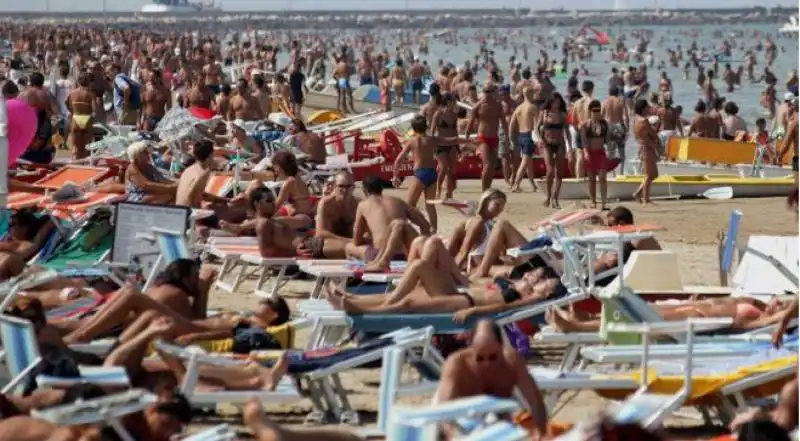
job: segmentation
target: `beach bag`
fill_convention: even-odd
[[[77,361],[70,350],[46,344],[40,344],[42,359],[35,369],[28,375],[24,383],[23,392],[23,396],[30,396],[38,387],[35,378],[40,375],[47,375],[64,378],[76,378],[80,377],[80,373]]]
[[[248,354],[253,351],[264,350],[279,350],[284,349],[272,334],[261,328],[257,328],[244,326],[241,326],[234,329],[234,334],[232,352],[239,354]]]

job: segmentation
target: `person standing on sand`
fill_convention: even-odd
[[[472,340],[469,346],[450,355],[443,365],[439,385],[434,398],[439,402],[445,402],[461,398],[483,395],[488,395],[503,398],[514,398],[514,390],[518,389],[531,410],[532,426],[527,428],[531,433],[531,440],[539,440],[544,438],[548,431],[548,423],[547,410],[540,391],[525,363],[516,350],[504,344],[503,331],[500,327],[488,320],[482,320],[476,325]],[[450,427],[442,427],[445,432],[451,432]]]
[[[491,186],[495,171],[494,167],[497,160],[498,152],[501,140],[498,134],[500,129],[502,129],[504,143],[509,143],[509,133],[507,121],[504,116],[503,108],[497,97],[497,87],[489,84],[484,90],[484,98],[476,105],[471,114],[467,126],[466,138],[470,138],[475,121],[477,120],[477,140],[482,163],[481,190],[486,191]]]
[[[653,182],[658,176],[658,169],[657,164],[659,147],[660,143],[656,132],[647,118],[649,105],[646,100],[638,100],[634,106],[635,113],[639,118],[634,125],[634,135],[640,146],[639,151],[639,155],[645,177],[642,183],[633,194],[634,198],[641,203],[648,204],[653,204],[650,196]]]
[[[620,174],[625,174],[625,161],[626,157],[625,152],[626,142],[630,126],[630,120],[628,108],[620,95],[622,90],[616,85],[612,85],[609,89],[609,97],[601,104],[601,111],[603,118],[608,124],[608,136],[606,145],[608,158],[615,158],[619,159],[619,170]]]
[[[796,98],[792,102],[788,114],[788,124],[785,138],[776,158],[776,164],[780,164],[786,154],[791,150],[792,154],[791,164],[794,177],[795,187],[788,200],[789,206],[796,210],[798,202],[798,111],[798,99]]]
[[[335,67],[334,66],[333,78],[336,82],[337,94],[337,110],[346,113],[350,111],[356,113],[353,102],[352,89],[350,84],[351,68],[347,61],[346,51],[346,47],[343,47],[340,56],[334,55]],[[348,111],[348,102],[350,106]]]
[[[532,185],[534,191],[538,191],[538,187],[534,179],[535,175],[533,158],[536,149],[533,137],[538,120],[539,112],[536,102],[536,95],[535,90],[531,85],[522,90],[524,101],[516,108],[511,116],[509,123],[509,130],[512,137],[520,149],[521,159],[512,187],[512,192],[519,192],[521,183],[526,174]]]

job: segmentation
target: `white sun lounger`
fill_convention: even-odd
[[[121,418],[144,410],[157,402],[157,397],[153,394],[140,389],[133,389],[124,392],[93,399],[79,401],[69,404],[43,409],[35,409],[31,411],[31,416],[54,424],[67,426],[72,425],[103,424],[114,429],[123,441],[134,441],[133,437],[120,421]],[[207,441],[216,441],[222,439],[214,438]]]
[[[258,281],[254,290],[255,294],[262,297],[274,297],[280,288],[285,285],[285,274],[289,266],[297,263],[297,258],[267,258],[261,257],[256,238],[252,237],[237,237],[225,238],[213,238],[205,248],[205,252],[222,260],[222,264],[217,278],[214,283],[215,287],[230,293],[236,292],[244,280],[250,275],[258,274]],[[278,274],[274,278],[271,289],[266,286],[272,277],[272,270],[277,270]]]
[[[40,352],[35,330],[32,323],[24,319],[4,315],[0,315],[0,338],[3,344],[3,348],[0,352],[0,357],[4,360],[9,372],[11,379],[2,390],[2,393],[9,393],[16,390],[35,370],[43,359]],[[130,382],[127,373],[123,367],[109,367],[79,366],[79,376],[73,378],[57,377],[49,375],[37,375],[35,379],[38,386],[67,386],[84,383],[89,383],[104,386],[129,386]]]

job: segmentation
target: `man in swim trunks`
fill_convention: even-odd
[[[531,439],[538,440],[547,435],[547,426],[548,422],[547,411],[541,393],[524,360],[515,349],[505,344],[500,327],[488,320],[481,320],[477,324],[469,346],[450,355],[443,365],[439,385],[435,396],[438,402],[445,402],[461,398],[483,395],[488,395],[503,398],[513,398],[515,390],[519,391],[530,409],[533,420]]]
[[[220,87],[222,76],[222,68],[215,60],[213,54],[208,54],[205,66],[203,67],[202,72],[204,76],[206,87],[212,91],[214,95],[218,95],[220,91]]]
[[[354,225],[353,241],[346,247],[348,256],[363,260],[367,263],[364,271],[380,271],[388,268],[393,257],[399,254],[405,253],[410,249],[411,243],[419,234],[426,235],[430,234],[430,226],[422,214],[415,208],[410,206],[404,201],[396,197],[383,195],[383,185],[380,179],[374,176],[368,176],[361,184],[366,197],[358,203]],[[412,222],[420,229],[419,233],[410,225]],[[371,242],[367,238],[371,238]]]
[[[325,140],[317,134],[309,131],[306,127],[304,122],[298,118],[294,118],[289,128],[289,132],[292,134],[290,142],[308,156],[306,161],[316,165],[322,165],[326,163],[327,153],[325,146]]]
[[[315,219],[315,235],[305,242],[312,258],[331,258],[338,259],[345,258],[347,245],[352,241],[353,228],[360,199],[353,196],[354,184],[353,176],[348,171],[341,171],[334,176],[332,193],[321,198],[317,206],[317,211]]]
[[[158,124],[164,116],[171,103],[171,95],[168,88],[164,86],[160,70],[154,69],[142,97],[143,106],[142,119],[140,126],[140,130],[147,132],[151,132],[155,130]]]
[[[228,199],[205,192],[206,185],[215,166],[213,143],[207,139],[195,143],[191,151],[196,161],[182,173],[179,179],[176,194],[176,205],[200,209],[204,200],[216,204],[214,211],[229,211]],[[219,228],[219,218],[215,215],[208,218],[198,220],[198,224],[205,225],[214,228]]]
[[[192,85],[186,93],[186,98],[185,107],[198,107],[211,110],[214,97],[213,91],[206,86],[205,81],[205,76],[201,74],[195,74],[194,78],[191,82]],[[229,119],[230,112],[220,114],[224,118]],[[225,109],[230,110],[229,104]]]
[[[521,183],[526,174],[530,180],[534,190],[537,191],[538,187],[535,182],[534,177],[535,177],[533,156],[535,155],[535,144],[533,138],[533,133],[538,121],[539,115],[539,111],[536,102],[536,95],[534,87],[530,85],[521,90],[524,100],[514,111],[509,122],[509,128],[512,138],[519,147],[521,155],[521,161],[512,186],[512,191],[519,192]]]
[[[607,153],[608,158],[612,159],[616,158],[620,161],[618,170],[623,175],[625,171],[624,165],[625,161],[625,144],[628,136],[628,132],[630,125],[630,120],[628,108],[620,94],[619,86],[613,85],[609,89],[609,97],[603,102],[601,111],[604,119],[608,122],[608,137],[606,145]]]
[[[498,99],[496,86],[490,85],[484,88],[484,97],[475,107],[471,113],[467,127],[467,139],[471,134],[476,119],[478,124],[477,131],[477,140],[482,161],[481,188],[485,192],[492,184],[495,171],[495,163],[497,162],[500,139],[498,133],[502,129],[504,143],[509,143],[507,119],[505,119],[502,106]]]
[[[787,133],[776,159],[776,163],[781,163],[786,154],[791,150],[792,154],[791,164],[795,183],[795,187],[789,198],[789,205],[796,209],[798,190],[798,103],[798,99],[795,99],[790,106],[789,117],[789,122],[787,128]]]
[[[414,103],[421,106],[422,93],[424,85],[423,82],[423,77],[425,70],[418,57],[414,57],[414,61],[409,69],[409,74],[410,80]]]
[[[250,194],[249,201],[251,209],[256,213],[255,221],[245,223],[254,226],[260,253],[262,257],[293,257],[297,255],[299,250],[306,249],[305,241],[295,230],[273,217],[276,211],[274,194],[265,187],[255,188]]]
[[[333,77],[336,81],[337,91],[337,110],[343,112],[349,112],[356,113],[354,107],[352,91],[350,83],[350,78],[352,74],[351,67],[347,61],[346,46],[337,58],[333,73]]]

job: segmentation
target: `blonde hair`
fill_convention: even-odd
[[[494,199],[499,199],[506,200],[507,198],[505,193],[500,190],[492,188],[490,188],[482,193],[477,209],[477,214],[482,216],[487,208],[490,201]]]
[[[129,145],[126,150],[127,155],[129,160],[133,160],[139,154],[145,151],[149,150],[150,147],[148,143],[143,141],[138,141]]]

